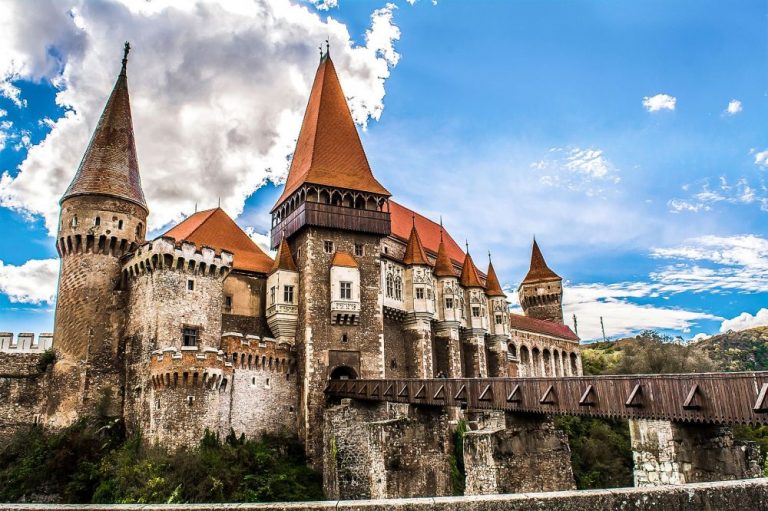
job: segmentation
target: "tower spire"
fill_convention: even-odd
[[[531,261],[529,271],[523,281],[523,283],[527,283],[551,280],[561,280],[560,276],[558,275],[548,267],[543,255],[534,236],[532,248]]]
[[[127,40],[124,44],[124,52],[122,62],[121,74],[126,74],[126,70],[128,59],[128,55],[130,51],[131,47],[129,42]]]
[[[404,264],[411,265],[428,265],[430,264],[415,225],[415,214],[414,216],[414,224],[411,231],[403,259]]]

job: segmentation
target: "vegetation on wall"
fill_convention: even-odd
[[[323,499],[321,476],[307,467],[303,446],[295,437],[279,436],[266,436],[253,440],[231,434],[223,440],[208,431],[196,448],[171,453],[161,447],[149,445],[137,436],[125,438],[122,421],[106,418],[82,420],[63,430],[54,433],[37,426],[18,433],[0,452],[0,501],[53,501],[71,503],[154,503],[227,501],[234,502],[312,500]]]
[[[463,443],[465,434],[467,429],[465,420],[459,420],[453,436],[454,447],[450,458],[451,474],[452,492],[454,496],[464,495],[465,487],[465,475]]]

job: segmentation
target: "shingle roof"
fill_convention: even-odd
[[[298,271],[296,266],[289,246],[285,238],[283,238],[278,248],[278,251],[270,272],[273,273],[278,270],[283,270],[296,272]]]
[[[126,70],[124,58],[123,66],[76,173],[71,183],[62,197],[61,201],[74,196],[95,194],[118,197],[133,202],[148,211],[141,185],[132,122]]]
[[[437,277],[457,277],[455,268],[447,254],[447,250],[445,247],[445,243],[441,241],[439,245],[433,273]]]
[[[321,60],[314,81],[286,183],[283,193],[275,204],[275,208],[304,183],[309,183],[361,191],[389,196],[389,192],[374,178],[343,92],[331,58],[327,56]]]
[[[358,268],[358,263],[350,253],[345,251],[336,251],[331,261],[331,265],[335,266]]]
[[[233,268],[241,270],[263,273],[268,273],[273,265],[273,260],[261,249],[252,240],[220,207],[195,213],[168,231],[163,235],[172,237],[178,242],[185,240],[192,242],[199,246],[206,246],[219,250],[225,250],[230,252],[234,255]]]
[[[533,243],[530,268],[522,283],[532,283],[553,280],[560,280],[561,278],[553,271],[548,267],[546,263],[536,240],[534,239]]]
[[[410,265],[430,265],[429,261],[422,245],[417,229],[414,224],[411,230],[403,259],[403,263]]]
[[[527,316],[516,314],[509,314],[509,323],[511,329],[519,330],[546,335],[568,340],[575,341],[579,340],[578,336],[566,325],[554,322],[532,318]]]
[[[500,285],[499,281],[494,268],[491,262],[489,263],[486,281],[486,294],[491,297],[498,296],[506,296]]]
[[[391,199],[389,199],[391,226],[391,235],[407,243],[414,222],[424,249],[434,255],[438,253],[441,237],[441,225]],[[461,267],[464,257],[464,252],[447,231],[443,230],[442,238],[444,242],[447,255],[456,266]]]
[[[464,287],[484,287],[480,280],[478,271],[469,253],[467,253],[462,268],[460,279],[460,284]]]

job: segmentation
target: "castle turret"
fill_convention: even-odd
[[[435,312],[434,293],[434,284],[431,267],[416,227],[414,222],[406,246],[403,262],[406,266],[405,274],[406,288],[405,304],[406,308],[406,316],[403,323],[409,356],[408,367],[409,377],[418,378],[433,378],[431,323]]]
[[[59,357],[53,373],[58,383],[49,398],[48,408],[49,422],[59,425],[67,424],[98,406],[112,414],[117,414],[120,410],[122,384],[120,375],[122,318],[124,313],[123,293],[118,290],[121,273],[120,258],[143,242],[148,211],[141,186],[131,116],[126,69],[129,46],[126,42],[122,68],[75,176],[62,198],[57,240],[57,248],[61,261],[55,319],[54,346]]]
[[[298,308],[297,304],[299,275],[287,241],[283,239],[279,247],[277,255],[267,280],[267,290],[268,290],[266,315],[268,324],[273,334],[280,342],[294,346],[298,316]]]
[[[509,365],[507,344],[510,338],[509,331],[508,305],[506,296],[501,287],[489,255],[489,263],[486,278],[485,292],[488,300],[489,320],[489,335],[487,343],[488,351],[488,363],[489,375],[493,377],[503,377],[510,376],[508,369]]]
[[[534,238],[532,250],[530,269],[518,289],[519,300],[525,315],[538,319],[552,321],[563,324],[562,300],[562,278],[548,267],[536,240]]]
[[[459,280],[443,240],[441,227],[441,237],[433,271],[437,284],[437,319],[435,331],[436,340],[435,345],[436,366],[440,368],[439,375],[454,378],[460,378],[463,374],[461,365],[460,342],[460,327],[463,319],[464,303],[464,291],[459,285]]]
[[[464,290],[466,307],[465,311],[466,325],[464,341],[465,361],[465,375],[469,377],[487,377],[487,368],[485,340],[485,335],[488,331],[488,321],[487,300],[484,287],[480,280],[478,271],[468,250],[467,250],[459,282]]]

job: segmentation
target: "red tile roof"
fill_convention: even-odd
[[[345,251],[336,251],[331,261],[331,266],[349,267],[356,268],[358,267],[358,263],[350,253]]]
[[[194,243],[198,246],[207,246],[218,250],[225,250],[234,254],[233,268],[248,271],[263,273],[268,273],[273,265],[273,260],[257,246],[245,232],[220,208],[216,208],[195,213],[168,231],[163,235],[172,237],[178,242],[185,240]]]
[[[414,224],[411,230],[403,259],[403,263],[410,265],[430,265],[429,261],[423,247],[417,230]]]
[[[285,187],[273,210],[303,184],[308,183],[355,190],[389,196],[389,192],[374,178],[343,92],[331,58],[327,56],[321,60],[311,91]]]
[[[467,253],[462,268],[460,279],[460,283],[462,286],[467,288],[472,287],[484,287],[480,280],[477,269],[469,253]]]
[[[554,322],[532,318],[527,316],[516,314],[509,314],[509,323],[511,329],[546,335],[563,339],[574,341],[579,341],[578,336],[566,325]]]
[[[522,283],[531,283],[555,280],[561,280],[561,278],[553,271],[548,267],[546,263],[536,240],[534,239],[533,243],[530,268]]]
[[[123,67],[108,100],[77,171],[61,200],[80,195],[102,195],[118,197],[132,202],[148,210],[141,185],[133,130],[125,64],[124,59]]]
[[[491,262],[489,262],[486,283],[486,294],[491,297],[502,296],[502,297],[506,296],[500,285],[499,281],[494,268]]]
[[[438,250],[433,273],[437,277],[457,277],[455,268],[447,254],[447,250],[445,247],[445,243],[441,241]]]
[[[283,238],[278,248],[278,251],[270,272],[273,273],[278,270],[283,270],[296,272],[298,271],[296,266],[289,246],[285,238]]]
[[[405,243],[409,239],[414,220],[422,244],[426,251],[431,252],[433,257],[437,255],[441,239],[441,225],[414,211],[390,199],[389,201],[391,222],[391,234]],[[448,232],[443,230],[442,236],[445,246],[447,255],[456,266],[461,267],[464,257],[464,253]]]

